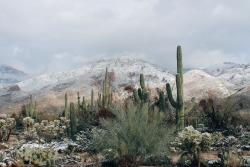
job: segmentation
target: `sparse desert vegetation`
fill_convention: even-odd
[[[145,81],[145,77],[142,73],[138,78],[138,88],[128,83],[124,87],[124,92],[128,92],[125,98],[117,100],[112,88],[115,72],[109,72],[107,67],[103,80],[97,83],[101,89],[97,93],[94,88],[90,91],[90,97],[81,96],[79,92],[75,94],[75,102],[69,101],[67,91],[61,100],[65,102],[59,113],[39,111],[37,107],[41,103],[30,95],[27,104],[23,104],[19,112],[11,115],[0,114],[0,166],[20,167],[25,166],[80,166],[116,166],[120,167],[141,166],[178,166],[183,167],[220,166],[250,166],[250,125],[249,102],[246,96],[231,95],[226,98],[217,97],[213,94],[198,99],[184,100],[184,84],[181,46],[177,46],[177,64],[176,85],[166,83],[166,87],[151,91]],[[171,90],[176,90],[176,94]]]

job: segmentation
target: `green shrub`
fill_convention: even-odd
[[[132,165],[139,164],[147,157],[152,155],[160,157],[165,157],[162,155],[169,155],[169,141],[171,141],[171,135],[175,129],[167,126],[161,123],[163,119],[159,119],[162,117],[158,111],[151,111],[155,113],[148,114],[145,109],[147,106],[138,109],[130,102],[126,107],[126,111],[122,108],[118,109],[114,112],[116,116],[116,119],[110,120],[103,120],[102,124],[104,131],[98,131],[93,135],[94,139],[94,146],[96,150],[110,156],[113,152],[113,156],[121,163],[125,163],[128,165]],[[154,115],[154,117],[151,116]]]

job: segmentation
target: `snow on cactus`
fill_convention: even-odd
[[[179,132],[174,143],[177,147],[178,147],[183,151],[193,152],[194,149],[198,147],[203,151],[209,150],[211,145],[213,141],[212,135],[209,133],[202,133],[197,130],[196,130],[191,126],[187,126],[189,127],[185,127],[181,132]]]
[[[189,127],[185,127],[182,131],[178,133],[178,135],[176,139],[180,145],[179,145],[181,150],[186,150],[191,152],[193,148],[196,148],[194,147],[199,146],[202,140],[201,132],[200,132],[196,130],[191,126],[187,126]]]

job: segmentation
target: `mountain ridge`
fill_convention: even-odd
[[[27,79],[28,75],[22,71],[19,70],[8,65],[0,65],[0,88],[7,87],[17,83],[26,79]]]
[[[41,108],[45,108],[45,106],[55,106],[59,107],[63,105],[64,93],[68,92],[69,101],[76,101],[77,92],[80,92],[80,96],[90,97],[91,88],[95,90],[95,97],[101,89],[102,81],[104,78],[106,66],[107,67],[114,80],[112,85],[113,89],[116,93],[115,98],[124,98],[130,95],[123,90],[127,86],[131,86],[135,88],[139,87],[139,76],[142,72],[144,75],[145,81],[152,92],[152,96],[156,93],[155,88],[159,88],[165,91],[165,84],[168,82],[175,86],[175,77],[172,72],[157,65],[138,58],[137,58],[123,56],[115,59],[101,61],[75,69],[67,71],[43,74],[39,76],[17,83],[13,86],[0,90],[0,104],[7,108],[11,108],[16,111],[20,109],[20,105],[27,102],[29,94],[33,95],[34,99],[40,99],[37,101],[42,101]],[[213,72],[219,67],[211,67],[203,70],[193,69],[189,69],[184,75],[185,99],[187,100],[193,96],[199,99],[212,93],[223,98],[232,95],[238,86],[220,76],[222,73],[217,75]],[[243,68],[235,64],[229,64],[229,63],[221,67],[221,71],[230,71],[229,69],[237,67],[238,68]],[[249,69],[247,65],[245,69]]]

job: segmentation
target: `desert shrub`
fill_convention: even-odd
[[[111,155],[117,159],[119,164],[124,163],[122,164],[133,165],[142,163],[146,156],[155,155],[169,155],[169,142],[167,142],[171,140],[171,135],[173,132],[173,128],[167,127],[162,123],[161,114],[157,112],[153,115],[155,115],[154,119],[150,119],[149,115],[147,111],[144,107],[139,109],[134,106],[132,102],[128,102],[130,103],[126,106],[126,113],[124,108],[120,108],[115,111],[116,119],[110,120],[103,120],[102,125],[104,130],[96,131],[93,138],[94,140],[93,146],[98,152],[102,152],[105,155]]]
[[[243,163],[243,159],[241,155],[242,153],[236,148],[226,148],[228,147],[224,148],[225,147],[221,148],[220,152],[219,152],[218,156],[221,160],[221,166],[234,167],[241,166]]]
[[[237,126],[245,124],[245,125],[249,124],[248,117],[246,117],[238,112],[241,108],[241,101],[245,99],[241,99],[237,101],[232,97],[229,97],[225,99],[212,98],[210,97],[206,99],[203,99],[199,102],[199,106],[202,112],[201,114],[201,118],[205,125],[213,129],[233,129]]]
[[[185,127],[182,131],[178,133],[178,135],[175,140],[172,144],[176,147],[182,150],[182,154],[183,154],[178,162],[184,166],[190,166],[190,164],[197,166],[201,163],[201,152],[204,151],[208,151],[210,148],[213,142],[213,135],[212,135],[209,133],[202,133],[196,130],[191,126],[187,126],[189,127]]]

